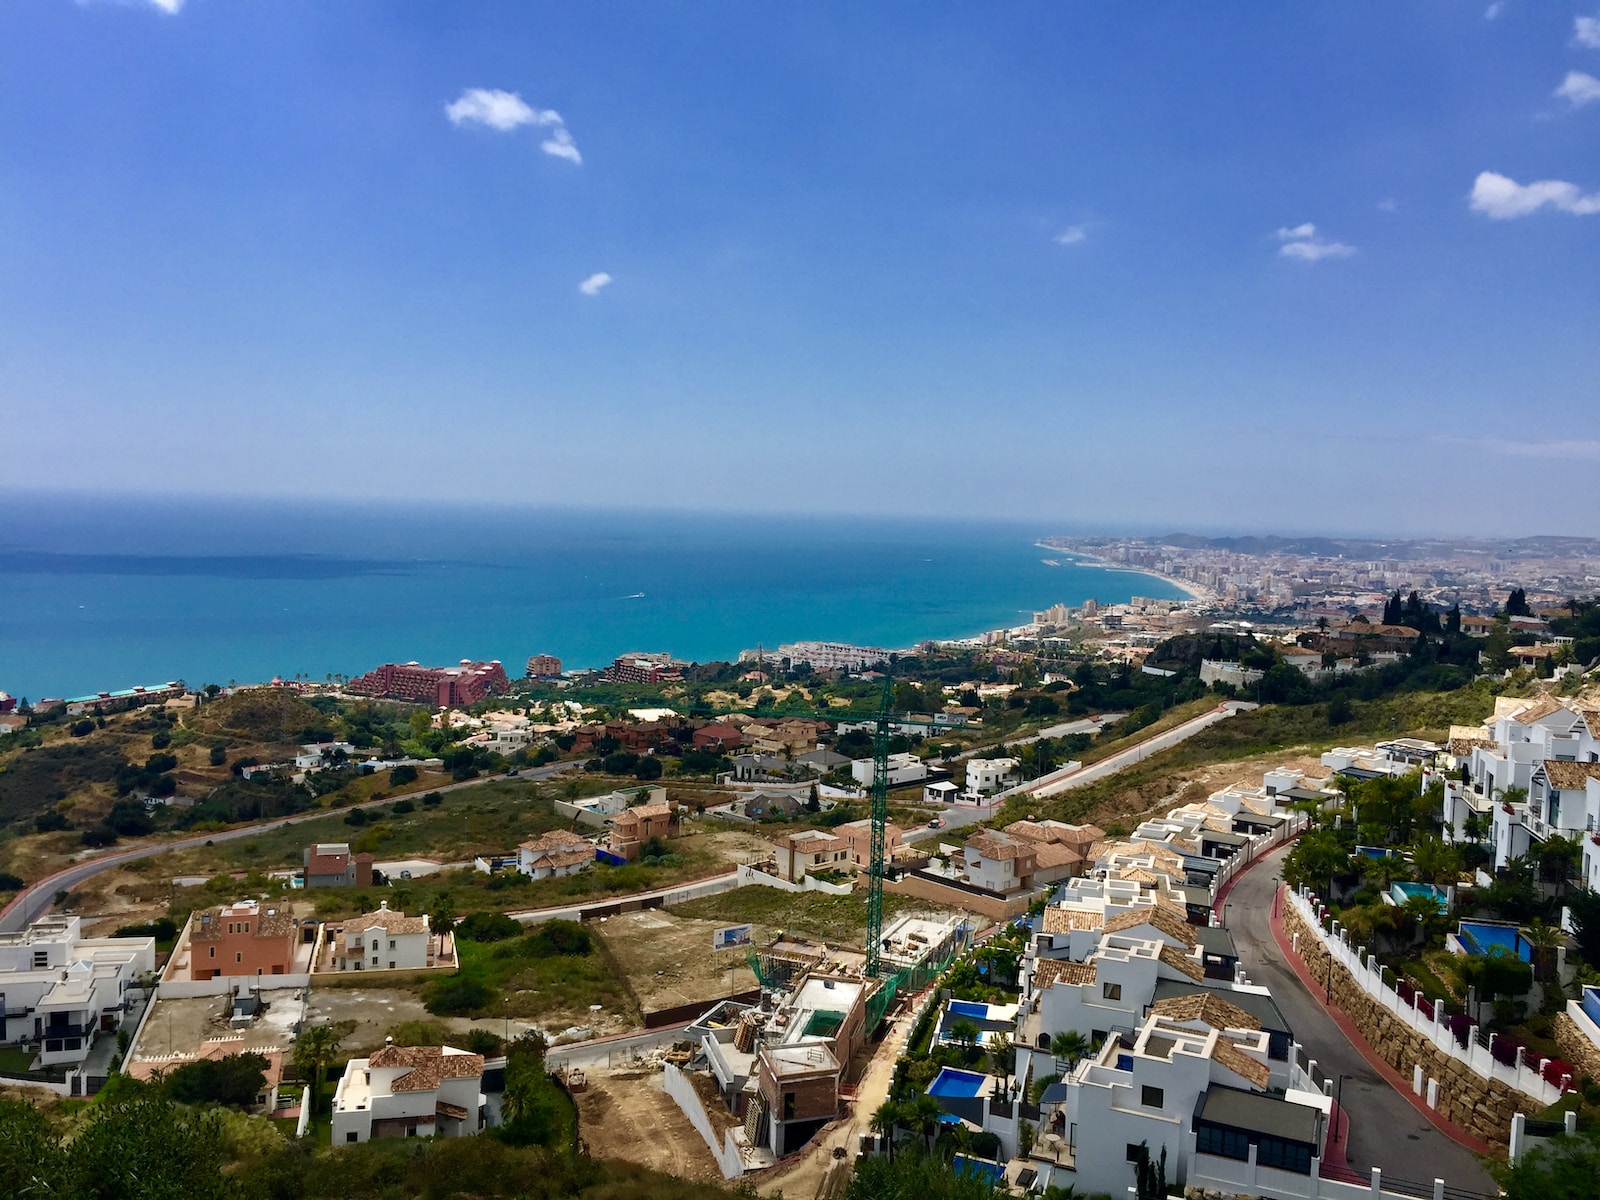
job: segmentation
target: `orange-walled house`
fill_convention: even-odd
[[[190,979],[206,980],[221,976],[271,976],[291,973],[294,963],[296,923],[290,912],[276,905],[262,906],[259,901],[252,900],[203,910],[192,915],[190,934]]]
[[[640,806],[628,809],[613,818],[609,841],[610,851],[630,861],[637,858],[644,843],[654,836],[667,840],[678,833],[678,801],[668,801],[663,803]]]

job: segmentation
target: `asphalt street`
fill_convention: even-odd
[[[0,933],[19,932],[51,907],[57,894],[72,890],[103,871],[161,853],[240,839],[327,816],[327,810],[314,810],[307,813],[224,831],[150,844],[77,863],[35,883],[17,895],[0,916]],[[531,781],[544,780],[574,768],[575,763],[556,763],[504,775],[494,775],[432,789],[444,793],[455,792],[499,779],[516,778]],[[365,808],[394,803],[394,796],[349,807]]]
[[[1270,918],[1287,844],[1264,857],[1256,866],[1240,876],[1227,900],[1230,930],[1250,983],[1268,987],[1297,1039],[1330,1080],[1345,1074],[1341,1096],[1349,1118],[1348,1164],[1357,1172],[1366,1174],[1373,1165],[1395,1178],[1426,1184],[1441,1177],[1449,1187],[1493,1195],[1497,1190],[1475,1154],[1440,1132],[1357,1051],[1324,1009],[1321,995],[1313,996],[1284,958],[1271,932]]]

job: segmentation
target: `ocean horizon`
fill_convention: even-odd
[[[568,668],[603,666],[628,651],[666,651],[692,661],[732,660],[741,650],[808,639],[898,648],[1021,624],[1053,604],[1116,603],[1135,595],[1180,599],[1186,592],[1157,576],[1082,562],[1034,543],[1061,530],[1032,522],[757,516],[535,508],[9,495],[0,543],[0,690],[36,700],[182,679],[193,686],[295,676],[358,675],[384,662],[499,659],[514,678],[532,653],[556,654]]]

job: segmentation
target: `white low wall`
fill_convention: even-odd
[[[228,995],[237,990],[244,995],[259,987],[262,991],[309,988],[311,981],[310,973],[261,976],[218,976],[208,980],[175,979],[163,981],[158,988],[159,997],[171,999]]]
[[[1396,1192],[1383,1189],[1381,1169],[1372,1168],[1370,1183],[1362,1184],[1321,1178],[1316,1160],[1311,1175],[1306,1175],[1260,1166],[1255,1161],[1257,1146],[1251,1145],[1249,1163],[1208,1155],[1194,1155],[1184,1185],[1235,1195],[1243,1194],[1276,1200],[1419,1200],[1410,1192]],[[1434,1181],[1435,1197],[1443,1197],[1443,1181]]]
[[[741,1177],[745,1171],[745,1164],[731,1130],[727,1132],[720,1147],[711,1123],[698,1093],[690,1082],[674,1064],[668,1063],[663,1065],[665,1091],[674,1100],[696,1130],[704,1139],[726,1180]]]
[[[1307,888],[1286,893],[1287,903],[1295,907],[1306,924],[1338,963],[1348,969],[1362,990],[1385,1006],[1393,1016],[1429,1040],[1440,1053],[1462,1063],[1480,1077],[1496,1080],[1527,1095],[1544,1107],[1558,1102],[1565,1089],[1546,1081],[1541,1073],[1545,1060],[1525,1064],[1519,1048],[1516,1065],[1509,1066],[1497,1061],[1488,1049],[1477,1041],[1475,1024],[1469,1034],[1467,1047],[1462,1047],[1444,1020],[1443,1002],[1435,1002],[1430,1009],[1420,1010],[1383,981],[1381,963],[1363,947],[1350,947],[1347,933],[1335,920],[1332,933],[1323,928],[1320,904]]]
[[[1297,812],[1285,814],[1286,820],[1270,834],[1257,835],[1249,844],[1231,857],[1223,861],[1211,883],[1211,897],[1214,903],[1219,892],[1228,882],[1274,847],[1295,836],[1309,824],[1309,814]]]
[[[834,884],[806,875],[799,883],[785,880],[747,865],[740,865],[737,869],[739,886],[757,885],[769,887],[792,893],[799,893],[807,891],[817,891],[832,895],[851,895],[855,889],[852,883]]]

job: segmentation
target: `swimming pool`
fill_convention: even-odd
[[[1531,962],[1532,946],[1515,926],[1463,921],[1459,923],[1458,938],[1470,955],[1487,955],[1497,946],[1526,962]]]
[[[928,1087],[926,1094],[935,1097],[974,1098],[980,1095],[988,1077],[979,1073],[960,1070],[946,1066],[941,1068],[938,1074]]]
[[[991,1184],[999,1184],[1004,1177],[1004,1166],[1000,1163],[974,1158],[968,1155],[956,1154],[951,1160],[954,1173],[980,1178]]]
[[[955,1000],[951,1000],[948,1005],[949,1012],[954,1015],[968,1018],[987,1019],[989,1012],[989,1005],[985,1003]]]
[[[1408,899],[1419,896],[1427,897],[1435,901],[1438,910],[1441,914],[1448,911],[1448,897],[1445,891],[1431,884],[1408,882],[1394,882],[1390,888],[1390,893],[1396,904],[1402,907]]]

